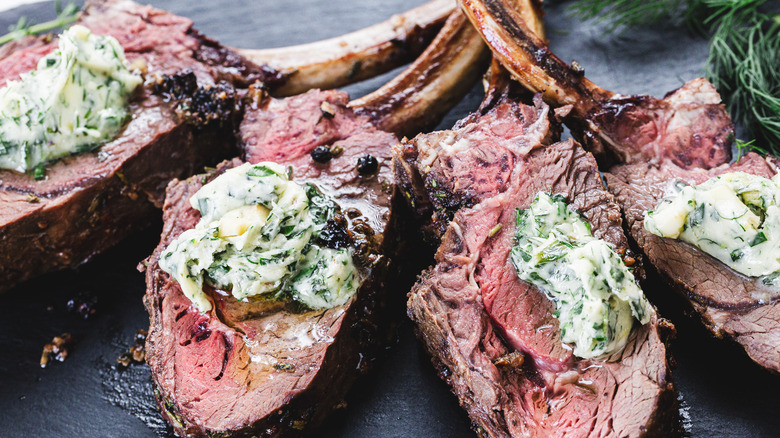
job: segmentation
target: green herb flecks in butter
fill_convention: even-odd
[[[691,186],[680,183],[674,185],[675,193],[661,200],[655,209],[646,212],[644,224],[648,231],[661,237],[680,239],[697,247],[744,275],[758,277],[776,278],[780,270],[780,175],[771,179],[742,172],[733,172],[714,177],[699,185]],[[768,280],[767,285],[775,281]]]
[[[27,172],[46,162],[75,153],[86,151],[113,139],[123,126],[128,116],[127,108],[128,98],[143,79],[129,71],[123,49],[114,37],[94,35],[89,29],[75,24],[60,35],[58,48],[40,60],[35,70],[21,75],[21,80],[8,82],[0,91],[0,168]]]
[[[594,358],[622,350],[636,318],[642,324],[648,323],[651,313],[650,306],[634,279],[633,275],[610,244],[593,236],[589,225],[576,211],[569,209],[563,196],[539,193],[527,210],[517,210],[517,226],[516,243],[511,252],[511,258],[520,279],[536,285],[554,302],[556,309],[554,315],[559,321],[562,342],[574,344],[574,355],[584,358]]]
[[[201,219],[195,228],[184,232],[166,248],[159,263],[161,268],[172,275],[184,292],[202,312],[210,310],[211,304],[203,291],[204,282],[223,290],[229,291],[238,299],[261,295],[273,298],[287,297],[313,309],[329,308],[343,304],[357,291],[360,281],[349,250],[319,247],[313,239],[335,213],[336,204],[311,184],[301,185],[289,180],[286,168],[274,163],[261,163],[253,165],[248,163],[229,170],[201,188],[190,200],[191,206],[201,212]]]

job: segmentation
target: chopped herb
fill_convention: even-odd
[[[53,20],[35,25],[31,25],[25,17],[20,17],[16,25],[11,28],[11,32],[1,37],[0,38],[0,46],[11,41],[18,40],[28,35],[33,35],[53,30],[59,28],[63,28],[78,19],[79,8],[75,3],[69,2],[63,9],[59,0],[55,0],[55,9],[57,13],[57,17]]]
[[[35,167],[33,175],[35,180],[37,181],[45,179],[46,175],[46,170],[45,166],[41,165]]]
[[[768,240],[764,232],[759,232],[750,243],[749,245],[752,247],[764,242]]]
[[[493,237],[495,235],[501,230],[502,226],[502,224],[498,224],[491,228],[491,229],[488,234],[490,236],[488,237]]]

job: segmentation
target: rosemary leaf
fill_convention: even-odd
[[[21,17],[15,26],[11,28],[9,33],[0,37],[0,45],[23,38],[28,35],[32,35],[41,33],[64,27],[72,23],[78,19],[79,7],[70,1],[63,9],[57,0],[55,7],[58,13],[57,17],[53,20],[35,25],[29,23],[26,17]]]

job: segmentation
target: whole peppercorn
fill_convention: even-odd
[[[331,149],[327,146],[322,146],[322,145],[314,148],[311,152],[311,156],[314,161],[320,163],[325,163],[331,160],[332,156]]]
[[[358,159],[357,166],[357,170],[360,174],[365,175],[371,174],[375,173],[378,169],[378,162],[376,158],[369,154],[367,154]]]

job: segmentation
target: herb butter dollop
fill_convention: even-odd
[[[60,35],[58,48],[40,60],[35,70],[21,75],[20,80],[8,82],[0,91],[0,168],[26,172],[46,162],[71,154],[86,151],[114,138],[128,118],[127,105],[129,96],[142,81],[141,77],[129,71],[123,49],[114,37],[96,35],[84,26],[74,25]]]
[[[574,344],[574,355],[583,358],[593,358],[619,351],[624,347],[633,325],[634,317],[643,325],[649,321],[651,313],[650,306],[631,272],[610,244],[593,236],[590,225],[574,210],[569,208],[563,196],[540,192],[528,209],[518,209],[516,243],[511,252],[511,258],[520,279],[538,286],[555,304],[554,316],[559,320],[562,342]]]
[[[203,290],[204,282],[229,292],[238,299],[261,295],[272,299],[289,298],[312,309],[330,308],[346,303],[361,283],[350,250],[321,247],[313,239],[333,216],[337,208],[336,203],[311,184],[300,185],[288,178],[287,169],[275,163],[265,162],[257,164],[246,164],[230,169],[201,188],[190,199],[191,206],[201,212],[201,219],[195,228],[185,231],[163,251],[159,266],[177,281],[185,295],[203,312],[210,310],[211,304]]]
[[[661,200],[656,208],[645,213],[644,226],[648,231],[661,237],[679,239],[694,245],[742,274],[754,277],[767,276],[764,284],[773,285],[780,272],[780,176],[776,175],[771,179],[742,172],[731,172],[710,179],[701,184],[691,186],[681,182],[674,184],[670,195]]]

